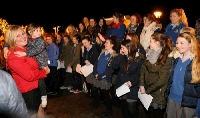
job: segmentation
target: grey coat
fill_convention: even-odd
[[[0,117],[17,118],[29,118],[28,113],[28,111],[24,100],[13,79],[11,75],[8,73],[2,70],[0,70],[0,103]]]
[[[28,45],[27,43],[28,50],[26,51],[26,55],[29,57],[35,56],[36,59],[39,64],[40,69],[41,69],[46,66],[48,66],[48,55],[46,49],[46,48],[48,45],[45,40],[41,37],[37,37],[39,38],[35,38],[32,42],[29,37],[28,40]]]

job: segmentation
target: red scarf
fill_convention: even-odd
[[[35,38],[30,37],[30,39],[32,42]]]
[[[117,28],[123,24],[123,22],[121,20],[118,24],[114,23],[113,22],[112,28]]]

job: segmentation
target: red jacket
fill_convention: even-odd
[[[10,48],[9,51],[7,62],[8,69],[11,71],[12,77],[13,77],[15,81],[17,86],[21,93],[23,93],[27,92],[36,88],[38,88],[38,80],[41,78],[45,78],[46,76],[46,71],[44,69],[40,70],[39,71],[39,66],[37,62],[34,58],[26,57],[27,56],[21,57],[17,57],[14,53],[14,51],[24,51],[25,53],[25,49],[24,49],[17,47],[14,49]]]

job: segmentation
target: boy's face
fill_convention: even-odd
[[[32,33],[32,38],[36,38],[41,36],[41,30],[42,29],[39,28],[35,29]]]

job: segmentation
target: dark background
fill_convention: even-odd
[[[199,8],[199,4],[195,1],[189,2],[190,1],[185,2],[181,1],[171,1],[163,2],[165,1],[160,2],[153,0],[149,1],[145,0],[133,0],[125,2],[123,0],[120,2],[112,0],[102,0],[98,1],[94,0],[74,0],[60,1],[62,0],[47,1],[45,2],[41,0],[39,1],[35,0],[31,1],[26,2],[16,1],[6,1],[1,6],[0,18],[6,19],[9,24],[26,25],[30,23],[36,23],[43,26],[44,30],[50,32],[54,32],[53,27],[58,25],[62,26],[59,31],[63,31],[69,24],[73,24],[77,27],[79,22],[81,22],[84,16],[91,17],[95,17],[97,21],[100,16],[107,17],[112,17],[113,12],[117,11],[126,15],[130,15],[134,13],[138,13],[142,16],[147,13],[152,13],[156,10],[162,11],[163,13],[160,19],[164,27],[170,22],[169,15],[170,11],[174,8],[183,8],[188,19],[189,26],[194,27],[195,25],[196,19],[200,18]]]

